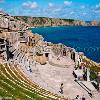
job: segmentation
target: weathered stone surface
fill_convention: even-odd
[[[0,12],[0,30],[7,31],[15,31],[22,30],[26,30],[26,29],[28,26],[29,25],[24,22],[20,21],[16,19],[13,18],[15,17],[12,17],[5,13],[1,11]]]
[[[8,21],[9,19],[2,16],[0,16],[0,28],[8,28]]]

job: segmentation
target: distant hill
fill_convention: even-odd
[[[54,18],[40,17],[36,17],[22,16],[14,16],[14,18],[18,20],[23,21],[28,24],[31,26],[29,27],[38,27],[45,26],[43,27],[48,26],[60,26],[69,25],[67,26],[71,25],[72,27],[72,25],[77,26],[82,26],[80,25],[85,26],[87,25],[86,22],[78,20],[70,19],[64,19]]]
[[[0,11],[0,31],[12,31],[25,30],[30,27],[41,27],[45,26],[43,27],[52,26],[100,26],[100,21],[85,22],[85,21],[70,19],[65,19],[53,18],[41,17],[37,17],[21,16],[11,16],[6,13],[2,11]]]

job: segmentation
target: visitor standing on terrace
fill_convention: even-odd
[[[61,83],[60,89],[60,93],[63,94],[63,83]]]
[[[83,94],[82,99],[82,100],[86,100],[85,96]]]

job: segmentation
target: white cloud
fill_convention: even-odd
[[[33,2],[27,1],[29,2],[24,2],[22,5],[22,6],[27,8],[34,9],[38,7],[38,6],[37,2]]]
[[[48,5],[49,7],[53,7],[55,5],[53,3],[49,3]]]
[[[99,8],[100,7],[100,3],[98,3],[97,5],[96,3],[96,8]]]
[[[84,15],[88,14],[84,12],[83,15]]]
[[[83,9],[86,7],[83,5],[80,7]]]
[[[95,13],[100,13],[100,10],[96,11],[95,9],[94,12]]]
[[[66,0],[65,2],[64,0],[64,4],[67,6],[70,6],[72,3],[72,1],[70,1]]]
[[[73,10],[72,12],[70,12],[71,15],[75,13]]]
[[[57,12],[61,11],[61,8],[57,8],[52,12]]]

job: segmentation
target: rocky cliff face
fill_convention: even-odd
[[[18,20],[23,21],[28,24],[31,26],[29,27],[35,27],[48,26],[58,26],[71,25],[71,26],[73,25],[82,26],[80,25],[85,26],[86,26],[86,23],[84,21],[69,19],[65,19],[51,18],[39,17],[35,17],[21,16],[15,16],[14,18]]]
[[[24,22],[18,20],[13,17],[12,17],[5,13],[1,11],[0,12],[0,31],[12,31],[25,30],[28,26],[29,25]]]

